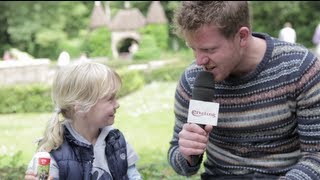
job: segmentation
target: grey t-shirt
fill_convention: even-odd
[[[94,177],[94,179],[112,179],[112,177],[109,170],[105,153],[105,148],[106,144],[105,139],[109,132],[113,129],[114,129],[113,126],[105,126],[101,131],[94,146],[93,145],[94,153],[94,157],[92,173]],[[127,143],[127,153],[128,167],[132,166],[136,163],[138,159],[138,155],[137,154],[128,142]],[[67,128],[70,132],[73,137],[79,141],[86,144],[91,145],[91,143],[89,142],[74,129],[71,124],[70,121],[65,121],[64,125],[65,124]],[[59,177],[59,168],[56,162],[53,158],[51,158],[50,175],[58,179]],[[28,169],[30,169],[34,170],[35,166],[34,159],[34,155],[33,157],[29,164]],[[136,170],[135,177],[136,175],[140,176],[137,171]],[[141,177],[137,178],[140,179]]]

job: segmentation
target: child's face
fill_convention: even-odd
[[[95,124],[91,124],[99,127],[97,128],[101,128],[108,125],[112,125],[114,122],[116,110],[118,107],[119,109],[119,105],[115,97],[115,95],[110,96],[112,97],[105,97],[99,100],[90,110],[86,115],[87,119],[88,119],[92,122],[89,123],[97,123]]]

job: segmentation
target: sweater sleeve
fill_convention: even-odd
[[[298,163],[280,179],[284,180],[303,179],[309,179],[316,180],[320,179],[320,71],[320,61],[316,59],[316,61],[303,75],[298,84],[300,90],[297,97],[297,119],[298,125],[297,129],[299,134],[300,140],[300,149],[302,156]]]
[[[170,164],[173,168],[178,174],[186,176],[190,176],[196,174],[200,167],[201,161],[194,166],[190,166],[185,158],[180,154],[178,142],[179,140],[178,133],[182,130],[183,125],[187,122],[187,120],[189,101],[191,96],[191,92],[190,81],[194,80],[195,75],[196,74],[192,72],[187,74],[187,71],[182,75],[178,84],[176,88],[174,105],[175,123],[173,131],[173,136],[170,143],[170,147],[168,153],[168,160]]]

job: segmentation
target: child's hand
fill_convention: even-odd
[[[36,173],[35,172],[31,170],[27,170],[25,174],[25,180],[36,180]]]
[[[36,172],[35,172],[31,170],[27,170],[25,174],[25,180],[37,180],[36,176]],[[51,176],[49,176],[49,180],[53,180],[53,177]]]

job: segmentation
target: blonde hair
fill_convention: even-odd
[[[56,108],[56,109],[48,123],[45,131],[43,139],[39,142],[38,151],[45,151],[49,152],[53,149],[57,149],[63,142],[63,128],[62,124],[65,119],[73,119],[75,112],[75,105],[82,111],[88,112],[90,108],[96,104],[98,100],[106,96],[111,96],[117,93],[120,89],[122,83],[118,74],[110,68],[102,64],[91,62],[84,62],[82,63],[74,64],[61,68],[57,73],[53,81],[52,88],[52,100]],[[64,118],[59,119],[60,112]]]

